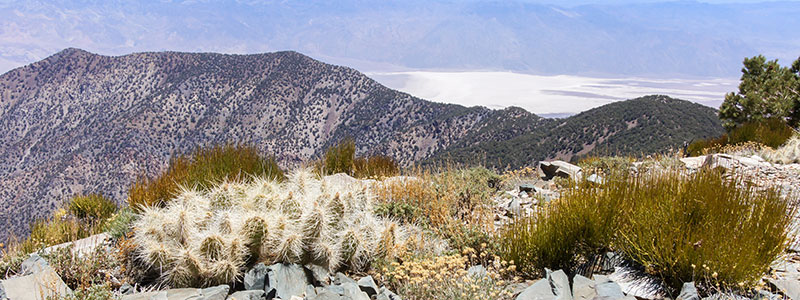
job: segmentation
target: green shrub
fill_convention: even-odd
[[[103,231],[107,232],[113,239],[118,239],[124,236],[133,229],[131,227],[134,221],[136,216],[134,212],[129,206],[125,208],[120,210],[116,213],[110,217],[104,226]]]
[[[728,287],[752,286],[769,270],[769,266],[785,248],[789,240],[791,220],[794,209],[789,199],[782,198],[779,191],[774,189],[760,189],[747,185],[741,180],[728,180],[715,171],[706,171],[690,175],[683,175],[676,172],[638,178],[616,184],[629,186],[622,196],[622,210],[626,217],[619,222],[620,226],[615,242],[615,247],[663,278],[672,287],[679,289],[682,282],[695,281],[707,287],[718,284]],[[703,271],[695,268],[705,266]]]
[[[101,246],[85,253],[79,255],[69,246],[56,249],[47,253],[41,253],[42,257],[46,259],[50,265],[66,284],[73,290],[86,290],[86,292],[93,290],[102,285],[109,284],[108,280],[110,276],[119,276],[119,274],[112,274],[120,265],[116,255],[110,251],[112,251]]]
[[[606,184],[598,188],[585,183],[563,192],[562,197],[534,215],[517,219],[501,236],[501,248],[506,259],[513,259],[525,275],[538,275],[544,267],[572,269],[578,261],[609,248],[620,252],[645,266],[648,271],[664,279],[667,284],[677,290],[682,282],[695,281],[701,286],[719,285],[732,288],[753,286],[769,268],[770,263],[783,251],[789,238],[789,228],[794,207],[774,189],[756,189],[737,179],[733,180],[726,179],[719,172],[711,170],[688,174],[673,169],[662,172],[651,172],[638,177],[625,174],[609,176]],[[701,265],[709,268],[701,272]]]
[[[695,141],[688,146],[687,153],[692,156],[695,156],[719,152],[726,146],[733,145],[737,145],[749,142],[753,142],[773,148],[777,148],[784,144],[794,133],[794,130],[782,120],[773,118],[759,121],[748,122],[734,128],[724,135],[720,137]]]
[[[592,173],[608,174],[630,169],[633,165],[635,159],[631,157],[615,156],[605,156],[597,157],[591,156],[582,159],[576,163],[584,170],[584,174],[594,174]]]
[[[621,186],[610,186],[602,190],[595,188],[584,182],[580,187],[564,189],[559,199],[551,202],[531,215],[516,218],[500,235],[501,251],[505,259],[516,262],[519,272],[529,278],[543,277],[544,268],[559,269],[570,271],[581,261],[608,248],[615,229],[615,222],[619,219],[618,214],[623,213],[617,210],[619,198],[609,197],[600,197],[601,193],[618,193]]]
[[[111,200],[99,194],[91,194],[87,195],[81,195],[73,197],[67,206],[70,214],[80,219],[96,222],[109,218],[117,209],[117,205]]]
[[[362,156],[356,157],[356,147],[353,138],[347,138],[337,144],[327,149],[322,159],[315,164],[316,172],[322,175],[330,175],[340,173],[344,173],[357,178],[369,178],[393,176],[399,174],[399,167],[395,160],[390,157],[382,155]]]
[[[239,145],[226,145],[206,148],[199,148],[189,156],[178,156],[171,159],[167,171],[154,178],[139,178],[130,189],[128,202],[131,207],[138,209],[143,206],[162,206],[179,192],[180,187],[206,189],[209,185],[226,180],[248,180],[252,177],[256,176],[281,180],[285,177],[273,158],[265,158],[259,155],[255,147]]]

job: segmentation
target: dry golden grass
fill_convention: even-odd
[[[406,207],[402,211],[414,212],[412,216],[390,216],[427,226],[435,232],[448,239],[454,249],[460,250],[465,247],[479,248],[482,243],[493,243],[490,235],[494,230],[493,221],[494,217],[492,196],[501,177],[484,168],[460,169],[453,167],[447,167],[437,173],[427,169],[417,169],[409,173],[412,176],[395,178],[377,182],[372,190],[376,197],[378,207]]]

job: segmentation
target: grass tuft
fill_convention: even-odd
[[[130,189],[128,201],[130,207],[137,209],[142,206],[164,206],[168,200],[172,199],[180,193],[182,187],[206,189],[215,184],[227,180],[236,181],[247,180],[254,176],[270,179],[282,180],[285,176],[272,157],[265,158],[260,155],[255,147],[240,145],[225,145],[205,148],[199,148],[190,155],[178,156],[172,158],[166,171],[157,177],[152,178],[140,177]]]
[[[573,271],[577,263],[607,249],[616,250],[644,266],[648,272],[663,278],[668,285],[679,291],[682,282],[694,281],[704,288],[720,286],[733,289],[753,286],[768,270],[770,265],[785,248],[790,238],[789,230],[794,209],[792,200],[783,198],[776,189],[758,189],[739,179],[727,179],[717,171],[710,170],[689,174],[679,171],[668,170],[660,172],[652,172],[636,177],[626,174],[611,176],[602,187],[586,184],[564,191],[561,198],[533,215],[517,219],[501,236],[503,257],[516,261],[522,273],[531,276],[541,275],[542,268],[561,268]],[[708,268],[702,272],[697,269],[700,265]]]

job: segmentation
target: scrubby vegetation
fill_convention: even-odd
[[[331,270],[371,275],[406,299],[512,299],[512,283],[544,277],[544,268],[562,269],[572,274],[584,271],[610,250],[637,264],[643,271],[660,278],[676,292],[683,282],[695,281],[705,295],[714,289],[746,290],[758,282],[787,245],[794,198],[783,197],[774,189],[753,187],[743,180],[715,169],[686,173],[676,155],[655,155],[641,162],[628,157],[588,157],[579,162],[585,173],[603,175],[604,182],[562,180],[546,182],[560,194],[547,202],[533,194],[527,197],[542,202],[531,207],[531,214],[497,215],[498,201],[524,183],[539,179],[538,170],[528,167],[499,175],[487,168],[446,165],[433,168],[410,168],[401,176],[386,177],[399,171],[359,173],[353,145],[348,142],[333,147],[317,165],[293,170],[288,176],[263,169],[254,173],[245,172],[255,161],[264,161],[258,156],[239,157],[244,148],[212,148],[175,160],[164,176],[136,183],[143,195],[161,195],[167,198],[130,198],[141,205],[118,209],[110,200],[98,195],[76,196],[49,218],[36,223],[30,239],[6,246],[0,265],[0,277],[14,275],[28,252],[106,231],[112,240],[88,255],[76,255],[69,246],[42,254],[75,293],[72,299],[106,299],[124,282],[136,282],[152,288],[205,287],[220,284],[240,285],[244,272],[258,262],[315,264]],[[167,185],[164,178],[190,180],[196,184]],[[322,176],[337,170],[370,179],[361,180],[342,175]],[[795,137],[784,147],[800,144]]]
[[[224,180],[248,180],[253,176],[279,180],[284,179],[284,174],[273,158],[261,156],[256,148],[251,146],[229,144],[229,145],[199,148],[190,155],[177,156],[172,158],[166,171],[158,176],[152,178],[140,177],[128,191],[128,202],[131,207],[137,209],[143,206],[163,206],[179,192],[181,187],[205,189]]]
[[[731,152],[732,148],[743,147],[760,149],[765,147],[777,148],[782,145],[796,132],[782,120],[774,118],[760,121],[751,121],[734,128],[720,137],[695,141],[688,146],[687,150],[687,154],[691,156],[696,156],[714,153]]]
[[[395,218],[407,220],[413,223],[422,224],[444,237],[450,242],[450,246],[457,250],[467,247],[482,250],[481,244],[491,246],[495,244],[491,237],[494,205],[491,198],[498,188],[501,177],[488,169],[482,168],[458,169],[453,166],[443,167],[441,172],[419,169],[409,177],[399,177],[377,183],[373,189],[377,198],[379,212]]]
[[[509,279],[514,272],[515,266],[497,257],[490,257],[485,253],[478,253],[470,248],[464,248],[463,255],[459,253],[451,255],[422,259],[406,262],[402,264],[395,262],[383,270],[386,282],[406,299],[413,300],[436,299],[456,299],[460,300],[479,299],[512,299],[512,292],[506,284],[506,279]],[[480,264],[488,265],[485,269],[475,269],[470,273],[466,268]]]
[[[322,159],[315,163],[315,169],[318,174],[329,175],[340,173],[344,173],[357,178],[376,178],[397,175],[399,172],[399,167],[396,161],[390,157],[383,155],[356,156],[356,147],[353,138],[348,138],[326,150]]]
[[[515,261],[523,275],[540,275],[544,267],[572,270],[580,263],[605,250],[616,250],[644,266],[648,272],[664,279],[672,288],[679,289],[682,282],[695,281],[708,288],[711,284],[732,287],[753,286],[768,269],[770,264],[783,251],[789,238],[793,204],[773,189],[757,189],[740,180],[725,179],[716,170],[687,174],[676,171],[655,172],[633,177],[626,174],[617,174],[601,187],[586,183],[563,192],[561,198],[533,215],[517,219],[501,236],[503,257]],[[708,267],[708,273],[697,270],[698,265]]]

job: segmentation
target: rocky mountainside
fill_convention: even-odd
[[[434,103],[386,88],[353,69],[325,64],[295,52],[283,52],[249,55],[162,52],[134,54],[116,57],[103,56],[76,49],[67,49],[41,61],[0,75],[0,226],[9,230],[0,233],[0,241],[10,232],[23,235],[30,219],[45,215],[61,201],[76,193],[100,192],[122,202],[128,186],[138,176],[155,174],[165,168],[170,156],[191,151],[198,146],[218,143],[237,142],[253,144],[265,153],[274,154],[283,165],[292,165],[313,159],[329,146],[348,136],[354,136],[360,151],[391,155],[405,165],[420,161],[434,161],[448,157],[474,162],[474,154],[494,152],[488,157],[512,166],[530,164],[530,159],[567,158],[599,149],[629,153],[662,150],[693,138],[714,135],[722,131],[712,109],[660,96],[614,104],[566,119],[545,119],[518,108],[499,110]]]

